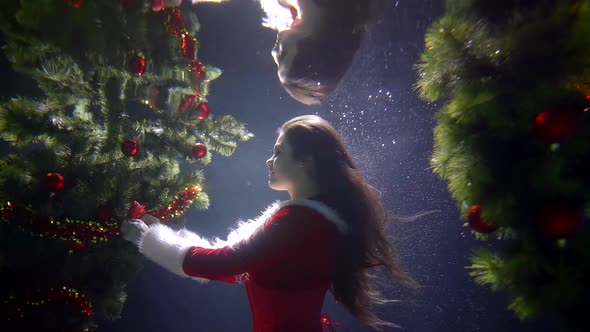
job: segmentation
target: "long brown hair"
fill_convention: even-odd
[[[314,0],[319,7],[323,8],[326,14],[321,25],[316,27],[316,31],[311,35],[301,39],[297,44],[298,52],[287,72],[282,84],[287,93],[300,102],[307,105],[321,104],[337,87],[339,83],[352,64],[355,55],[361,46],[366,34],[366,24],[385,8],[385,0]]]
[[[415,289],[420,286],[410,275],[401,269],[399,254],[387,236],[386,227],[392,216],[383,205],[376,189],[365,181],[359,169],[347,151],[339,134],[329,122],[316,115],[304,115],[289,120],[278,129],[277,134],[283,134],[292,148],[294,161],[311,157],[314,163],[310,176],[318,183],[319,189],[327,204],[336,210],[341,217],[347,222],[351,231],[340,236],[337,244],[336,267],[330,289],[336,301],[344,306],[360,321],[380,331],[379,326],[399,327],[398,325],[378,318],[369,308],[370,303],[382,304],[399,301],[386,299],[376,287],[377,276],[371,273],[371,269],[381,266],[393,278],[403,285]],[[412,220],[419,216],[405,219]]]

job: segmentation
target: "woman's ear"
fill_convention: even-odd
[[[313,172],[313,171],[315,168],[315,163],[314,159],[310,156],[306,157],[304,157],[304,160],[300,162],[300,166],[306,169],[307,169],[308,172]]]

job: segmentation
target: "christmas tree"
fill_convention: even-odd
[[[209,198],[202,189],[204,182],[203,168],[211,161],[213,151],[223,156],[231,156],[240,141],[245,141],[254,136],[239,122],[229,115],[214,117],[207,103],[210,82],[220,75],[220,70],[199,61],[196,35],[198,22],[195,15],[179,9],[162,8],[161,1],[123,0],[40,0],[36,1],[12,1],[4,4],[0,17],[0,28],[6,41],[4,52],[16,71],[28,75],[37,82],[42,94],[37,96],[24,96],[0,102],[0,138],[9,145],[10,151],[3,153],[0,162],[0,269],[3,285],[0,295],[1,330],[47,330],[89,331],[95,329],[100,320],[111,320],[119,317],[125,301],[125,287],[140,267],[141,258],[134,245],[118,236],[119,225],[128,217],[137,217],[147,212],[170,224],[180,223],[182,214],[190,207],[206,210]]]
[[[438,113],[435,131],[435,146],[431,161],[432,170],[448,183],[448,188],[460,208],[461,216],[479,240],[497,240],[501,249],[476,249],[471,257],[470,274],[477,283],[508,292],[511,302],[508,307],[522,320],[553,312],[563,319],[563,329],[567,331],[587,331],[590,325],[585,318],[585,312],[590,304],[590,291],[586,284],[590,277],[590,235],[588,221],[590,214],[590,87],[590,0],[517,1],[448,0],[445,15],[432,24],[425,37],[425,50],[417,67],[419,74],[417,89],[425,100],[434,101],[445,97],[445,104]]]

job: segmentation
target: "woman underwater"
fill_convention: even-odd
[[[185,229],[176,231],[160,223],[157,218],[147,215],[141,219],[130,219],[122,225],[121,232],[126,239],[136,244],[146,257],[178,275],[204,282],[215,280],[231,283],[244,282],[250,303],[254,332],[321,332],[326,324],[333,330],[327,315],[320,313],[328,288],[336,301],[348,310],[360,321],[378,330],[380,326],[399,327],[395,324],[379,319],[369,308],[372,303],[381,304],[394,301],[384,299],[373,283],[376,279],[373,269],[380,266],[391,277],[406,286],[414,288],[419,285],[400,267],[399,256],[386,234],[387,211],[382,204],[377,190],[367,183],[343,143],[340,135],[327,121],[317,115],[304,115],[289,120],[279,128],[273,156],[266,161],[269,171],[269,185],[272,190],[288,191],[291,200],[274,202],[256,219],[243,222],[229,234],[227,242],[218,239],[214,244]]]
[[[335,91],[342,78],[352,64],[354,57],[367,33],[367,24],[382,12],[387,0],[254,0],[259,2],[266,16],[263,20],[263,26],[278,31],[276,44],[271,53],[277,66],[277,74],[282,86],[291,97],[300,102],[307,105],[319,104]],[[183,0],[163,0],[162,7],[175,7],[181,4]],[[222,2],[230,0],[192,0],[193,4],[208,2]]]

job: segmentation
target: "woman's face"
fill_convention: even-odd
[[[280,134],[274,147],[274,153],[272,157],[266,161],[267,165],[269,168],[269,185],[272,189],[282,191],[294,189],[294,184],[301,180],[304,175],[305,169],[302,162],[293,160],[291,147],[283,134]]]

